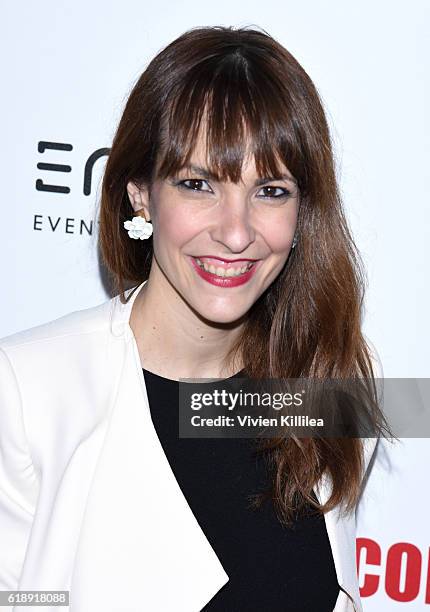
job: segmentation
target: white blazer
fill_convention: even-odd
[[[229,577],[194,516],[174,476],[160,443],[151,419],[144,378],[134,335],[129,324],[132,305],[145,280],[136,290],[127,305],[122,304],[117,296],[97,306],[73,312],[47,323],[10,335],[0,341],[0,590],[70,590],[70,612],[199,612],[228,581]],[[355,559],[355,516],[344,517],[335,509],[324,516],[341,591],[334,612],[361,611]],[[329,482],[324,477],[315,493],[323,501],[329,496]],[[365,442],[367,463],[374,449],[374,439]],[[40,612],[40,607],[16,607],[13,611]],[[43,610],[54,612],[67,609],[47,606]]]

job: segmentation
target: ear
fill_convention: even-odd
[[[149,204],[149,194],[148,189],[144,186],[138,187],[134,182],[130,181],[127,184],[127,191],[131,205],[136,213],[139,211],[144,211],[146,221],[150,221]]]

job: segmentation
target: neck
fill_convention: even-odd
[[[142,367],[161,376],[175,380],[182,378],[229,378],[244,366],[238,356],[235,361],[226,363],[226,356],[241,332],[244,321],[226,324],[213,323],[199,316],[168,283],[151,282],[151,276],[134,301],[130,318],[130,325],[136,340]]]

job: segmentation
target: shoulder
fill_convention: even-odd
[[[62,316],[42,324],[13,333],[0,339],[0,347],[4,349],[13,349],[23,345],[53,341],[70,336],[82,335],[105,330],[109,327],[111,309],[118,296],[116,296],[97,305],[83,309],[73,311]]]
[[[0,456],[5,445],[23,448],[28,445],[39,459],[51,445],[58,445],[58,431],[67,431],[71,440],[75,431],[75,439],[79,439],[81,433],[91,427],[94,420],[104,413],[115,372],[114,364],[109,361],[109,343],[113,337],[111,333],[111,310],[116,302],[117,296],[98,305],[69,313],[51,321],[10,335],[0,339],[0,427],[6,434],[0,438]],[[96,384],[102,380],[105,384]]]
[[[0,362],[0,380],[8,376],[7,369],[12,368],[22,393],[26,388],[30,394],[39,392],[43,396],[43,390],[57,388],[84,380],[93,370],[102,367],[104,357],[110,338],[111,311],[117,296],[98,305],[72,312],[37,326],[20,331],[0,339],[0,353],[4,354]]]

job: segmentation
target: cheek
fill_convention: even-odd
[[[290,231],[279,231],[272,232],[267,241],[272,251],[273,252],[280,255],[284,255],[289,251],[293,237],[293,234],[290,235]]]
[[[296,227],[297,219],[297,212],[295,208],[291,207],[285,214],[281,215],[266,216],[265,220],[260,225],[260,231],[266,242],[273,252],[281,255],[289,251]]]
[[[171,206],[164,205],[159,207],[156,220],[157,226],[156,239],[162,245],[172,245],[179,247],[187,243],[198,233],[199,229],[198,224],[192,217],[183,207],[177,206],[172,201]]]

